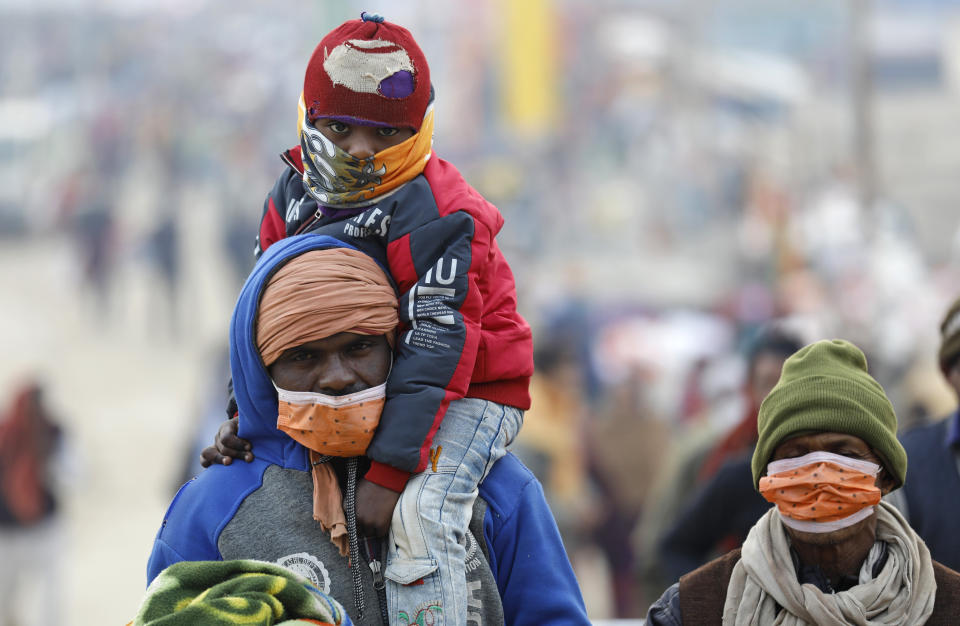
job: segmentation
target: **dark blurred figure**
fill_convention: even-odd
[[[92,121],[82,129],[85,147],[89,150],[56,192],[60,194],[59,223],[67,228],[78,256],[84,288],[93,296],[95,319],[102,327],[107,325],[110,306],[110,291],[118,249],[118,222],[114,208],[115,199],[122,196],[124,191],[124,178],[132,162],[127,151],[130,142],[125,130],[125,111],[118,105],[109,105],[96,112]]]
[[[87,203],[79,207],[70,220],[70,231],[78,250],[85,287],[91,291],[95,300],[95,309],[99,323],[106,325],[110,302],[109,295],[115,249],[115,220],[111,206],[105,193],[99,193],[88,199]]]
[[[705,357],[700,357],[693,363],[686,377],[682,393],[680,411],[678,418],[679,423],[686,424],[691,422],[708,410],[709,404],[703,381],[711,361]]]
[[[757,440],[757,417],[760,404],[779,379],[784,360],[803,346],[802,341],[782,330],[773,328],[764,332],[755,340],[749,352],[746,385],[747,406],[745,415],[706,455],[698,471],[693,496],[677,519],[660,541],[659,552],[662,568],[668,579],[675,579],[709,561],[712,557],[740,546],[750,528],[770,506],[752,487],[748,478],[751,474],[750,459]]]
[[[598,407],[595,416],[588,422],[586,431],[587,469],[594,488],[595,507],[592,539],[604,556],[608,566],[613,590],[614,618],[642,617],[645,599],[640,597],[637,556],[632,537],[668,445],[670,433],[668,424],[656,410],[650,396],[652,373],[637,365],[629,371],[624,379],[612,386]]]
[[[179,234],[177,220],[173,210],[163,212],[149,234],[147,240],[148,257],[156,269],[164,288],[167,321],[167,326],[170,330],[172,336],[176,337],[179,329],[178,310],[178,296],[180,288],[181,268],[179,249]]]
[[[588,409],[584,395],[583,362],[565,341],[545,338],[537,346],[534,355],[535,373],[531,383],[531,408],[524,415],[524,426],[511,449],[543,483],[548,500],[569,551],[581,542],[580,525],[585,499],[585,475],[583,445],[583,431]]]
[[[221,240],[232,274],[237,292],[239,290],[253,266],[254,257],[252,253],[254,247],[251,243],[251,233],[256,232],[256,224],[249,224],[238,216],[234,215],[221,230]]]
[[[908,456],[910,473],[902,491],[902,498],[894,501],[912,526],[926,543],[933,559],[955,570],[960,570],[960,535],[957,531],[957,521],[960,517],[960,408],[944,419],[908,430],[901,437]],[[941,370],[956,395],[960,400],[960,298],[949,309],[941,325],[941,344],[938,357]]]
[[[51,484],[50,463],[60,446],[62,435],[60,426],[52,419],[44,405],[42,388],[37,382],[28,382],[17,392],[0,425],[0,625],[25,623],[13,621],[18,612],[27,607],[35,624],[59,624],[59,599],[62,589],[58,573],[61,549],[56,499]],[[30,585],[40,591],[39,601],[23,603]]]
[[[229,390],[224,388],[223,381],[230,380],[230,367],[228,346],[224,343],[214,348],[208,356],[205,377],[208,383],[200,386],[200,394],[196,399],[191,422],[193,429],[184,449],[180,468],[171,485],[171,498],[183,484],[199,474],[203,469],[201,453],[214,440],[225,417],[224,404],[232,398],[232,384]],[[230,416],[237,414],[235,404]]]
[[[748,366],[745,389],[747,400],[746,413],[739,423],[735,426],[709,451],[698,472],[698,482],[704,485],[729,460],[752,453],[757,439],[757,417],[760,404],[779,379],[783,363],[787,358],[803,346],[803,342],[792,335],[779,329],[769,329],[761,334],[753,343],[748,353]]]

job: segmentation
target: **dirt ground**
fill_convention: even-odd
[[[193,420],[197,420],[213,348],[225,338],[234,296],[217,276],[221,269],[208,263],[182,286],[180,333],[175,334],[158,310],[165,305],[146,266],[132,261],[119,268],[105,315],[82,287],[76,261],[68,241],[55,237],[19,243],[5,241],[0,248],[0,293],[4,293],[0,315],[4,359],[0,363],[0,385],[5,403],[15,385],[27,375],[37,374],[47,383],[52,406],[69,433],[59,469],[65,550],[60,563],[46,563],[43,567],[62,567],[63,597],[39,599],[28,587],[21,595],[21,607],[27,614],[36,601],[60,602],[65,624],[80,626],[126,623],[133,618],[144,589],[146,562],[154,535],[177,482]]]

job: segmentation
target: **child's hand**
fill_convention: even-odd
[[[399,498],[400,494],[392,490],[361,478],[357,483],[356,492],[356,513],[358,530],[362,536],[383,537],[388,534],[396,504]]]
[[[213,464],[230,465],[234,458],[241,458],[247,462],[251,462],[254,457],[251,451],[251,446],[248,441],[237,436],[238,428],[238,419],[229,419],[220,425],[216,435],[214,445],[204,449],[201,454],[201,467],[208,467]]]

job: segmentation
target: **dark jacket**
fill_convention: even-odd
[[[504,224],[500,212],[467,184],[455,168],[432,153],[423,173],[373,205],[353,210],[334,210],[330,216],[322,215],[302,184],[302,163],[299,146],[284,154],[288,166],[266,199],[258,237],[257,251],[267,250],[274,242],[297,233],[308,232],[331,235],[373,256],[386,268],[398,287],[402,333],[388,387],[388,398],[381,421],[368,453],[374,462],[365,478],[399,492],[410,474],[425,469],[432,439],[451,401],[468,396],[525,409],[529,408],[529,380],[533,372],[532,335],[528,324],[518,313],[513,275],[494,238]]]
[[[960,410],[947,418],[935,423],[914,428],[904,433],[901,438],[908,455],[909,471],[902,492],[907,504],[905,517],[927,545],[934,559],[956,570],[960,570],[960,531],[957,526],[960,513]]]
[[[749,454],[726,462],[696,493],[661,539],[658,548],[664,572],[671,579],[676,579],[704,564],[715,556],[740,545],[758,519],[768,511],[771,505],[753,488]]]
[[[721,625],[727,589],[734,567],[740,559],[740,550],[736,549],[716,559],[681,578],[678,584],[671,586],[651,608],[647,616],[646,626],[680,626],[684,624],[700,626]],[[960,574],[934,561],[933,566],[937,588],[935,604],[933,613],[926,623],[927,626],[954,626],[960,614]]]

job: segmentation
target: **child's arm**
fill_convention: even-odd
[[[426,469],[434,435],[451,401],[464,397],[474,374],[480,335],[480,320],[483,307],[479,284],[492,242],[492,231],[465,211],[459,211],[419,226],[388,244],[388,262],[400,293],[398,308],[403,332],[398,336],[394,364],[388,381],[387,398],[380,423],[367,454],[373,461],[365,479],[400,492],[411,474]],[[390,236],[403,232],[404,211],[396,211]]]
[[[285,182],[289,175],[289,170],[286,170],[275,183],[274,187],[265,199],[254,252],[257,259],[272,244],[286,237],[287,232],[284,216],[278,209],[278,202],[282,207],[286,191]]]
[[[257,259],[273,243],[299,231],[304,222],[311,218],[316,210],[316,203],[306,193],[302,184],[302,165],[299,145],[281,155],[287,166],[278,178],[265,199],[254,252]]]
[[[356,505],[357,525],[362,535],[376,537],[384,537],[388,534],[392,520],[393,513],[401,493],[361,478],[357,483],[356,492]]]
[[[254,459],[250,442],[237,436],[238,428],[238,420],[234,418],[223,422],[217,432],[213,445],[206,448],[201,452],[201,465],[205,468],[215,464],[230,465],[234,458],[241,459],[249,463]]]

